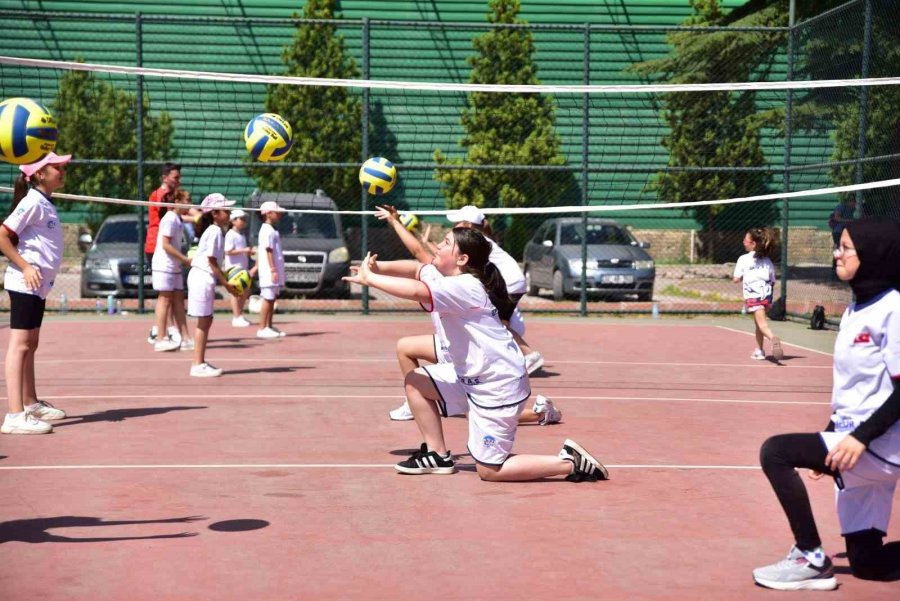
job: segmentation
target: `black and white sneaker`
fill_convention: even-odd
[[[566,439],[558,456],[562,459],[567,460],[572,462],[574,466],[574,471],[566,477],[566,481],[576,482],[605,480],[609,480],[609,475],[607,469],[597,460],[592,456],[582,447],[570,439]]]
[[[395,465],[395,468],[398,472],[406,474],[453,474],[456,470],[455,464],[449,451],[446,456],[442,456],[433,451],[429,451],[426,444],[422,443],[420,449],[411,455],[410,458]]]

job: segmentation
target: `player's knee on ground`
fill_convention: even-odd
[[[502,466],[492,466],[476,462],[476,470],[482,481],[500,481],[499,472]]]
[[[861,579],[874,580],[884,580],[890,577],[900,577],[900,542],[894,542],[884,546],[883,541],[885,534],[875,528],[869,530],[852,533],[845,536],[847,555],[851,570],[854,576]]]

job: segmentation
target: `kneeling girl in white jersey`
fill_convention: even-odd
[[[760,585],[781,590],[830,590],[837,587],[833,566],[822,548],[806,489],[795,468],[813,469],[813,476],[832,475],[836,484],[836,505],[852,573],[859,578],[878,580],[900,579],[900,540],[884,546],[897,481],[900,477],[900,291],[900,224],[865,220],[851,223],[842,234],[836,254],[838,278],[849,282],[856,296],[842,316],[834,353],[832,416],[824,433],[788,434],[770,437],[761,448],[761,465],[783,507],[796,540],[785,560],[753,571],[753,577]]]
[[[472,229],[456,228],[447,234],[431,264],[423,265],[416,261],[378,262],[369,254],[354,274],[344,279],[351,282],[375,287],[398,297],[419,302],[425,310],[440,312],[449,346],[450,363],[421,367],[408,374],[405,381],[407,397],[424,441],[419,451],[395,467],[399,472],[410,474],[449,474],[455,471],[455,463],[445,444],[440,417],[459,413],[467,407],[469,414],[468,450],[476,462],[479,477],[492,481],[520,481],[562,476],[574,481],[606,479],[609,474],[601,464],[575,442],[566,439],[558,456],[511,455],[519,416],[530,393],[523,355],[499,317],[497,305],[508,305],[510,301],[498,270],[489,260],[491,245],[481,233]]]

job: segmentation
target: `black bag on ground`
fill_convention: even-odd
[[[825,325],[825,312],[824,307],[820,305],[816,305],[811,315],[810,322],[810,328],[814,330],[820,330],[824,329]]]

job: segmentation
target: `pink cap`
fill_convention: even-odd
[[[50,152],[40,160],[30,164],[20,166],[20,171],[26,176],[26,181],[30,181],[31,177],[38,171],[48,164],[64,164],[70,161],[73,155],[57,155],[52,152]]]
[[[201,203],[200,207],[203,212],[207,212],[218,209],[223,209],[234,205],[236,201],[229,200],[223,195],[219,193],[213,193],[206,196]]]

